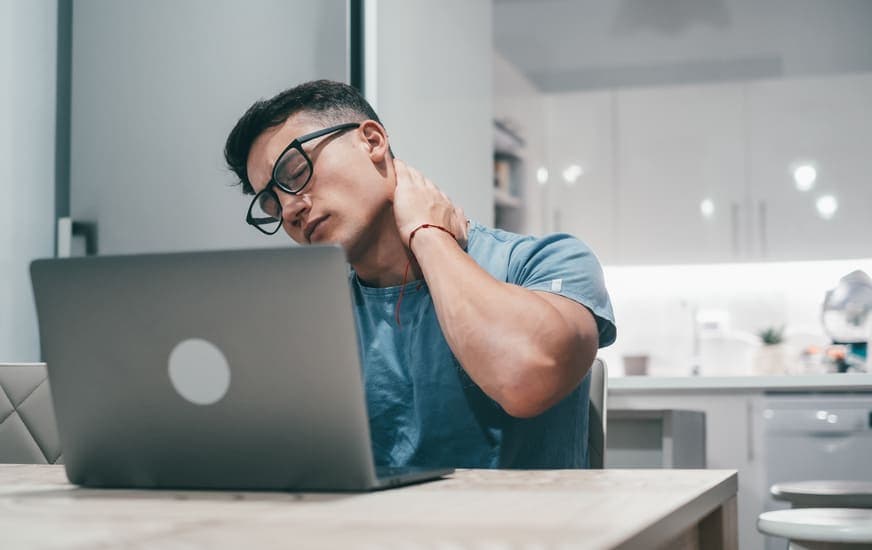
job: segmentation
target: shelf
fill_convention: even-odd
[[[498,121],[494,121],[494,147],[495,155],[499,155],[522,159],[522,151],[525,146],[524,140],[503,124]]]
[[[494,120],[493,124],[494,196],[494,226],[500,229],[518,233],[522,231],[524,226],[523,220],[524,216],[523,199],[524,189],[523,181],[526,161],[524,157],[526,144],[524,140],[514,128],[515,124]]]
[[[503,189],[494,188],[494,201],[496,206],[507,208],[519,208],[522,206],[522,202],[520,198],[511,194]]]

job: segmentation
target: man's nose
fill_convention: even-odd
[[[307,193],[294,195],[280,191],[277,193],[282,209],[282,215],[283,221],[293,225],[296,222],[302,222],[304,215],[311,209],[311,199]]]

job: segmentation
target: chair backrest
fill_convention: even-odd
[[[47,377],[47,371],[44,363],[17,364],[8,364],[0,363],[0,463],[58,463],[62,457]]]
[[[590,370],[590,377],[588,427],[588,443],[589,465],[591,469],[604,469],[606,450],[607,414],[607,392],[608,380],[606,363],[598,357],[594,361]]]

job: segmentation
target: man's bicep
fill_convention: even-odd
[[[573,332],[579,344],[578,351],[578,356],[573,363],[583,369],[582,376],[586,373],[595,358],[598,347],[598,329],[596,320],[592,312],[585,306],[567,297],[551,292],[533,290],[535,294],[547,302],[559,312],[569,330]]]
[[[560,311],[580,336],[586,337],[595,334],[596,338],[591,346],[585,337],[586,348],[593,357],[599,347],[611,344],[615,338],[614,315],[606,287],[602,268],[597,258],[586,244],[574,237],[562,233],[526,241],[514,249],[510,259],[510,268],[506,282],[512,283],[534,292]]]

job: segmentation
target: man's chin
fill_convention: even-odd
[[[335,238],[323,238],[308,244],[315,245],[339,245],[348,255],[349,247],[341,239]]]

